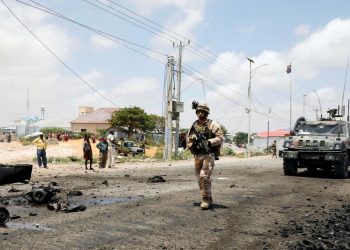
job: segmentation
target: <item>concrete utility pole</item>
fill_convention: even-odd
[[[172,151],[172,122],[173,106],[172,95],[173,83],[174,61],[174,57],[170,56],[168,58],[167,67],[167,71],[166,92],[165,113],[165,125],[164,146],[164,150],[163,159],[165,160],[169,160],[171,159]]]
[[[182,66],[182,62],[183,48],[186,46],[180,41],[179,45],[177,46],[179,49],[178,61],[177,74],[177,79],[176,98],[176,104],[177,104],[175,109],[176,121],[175,140],[175,155],[179,154],[178,153],[179,142],[180,114],[180,112],[184,111],[181,108],[180,110],[181,102],[180,104],[181,88],[181,82]],[[191,41],[188,41],[188,46],[190,42]]]
[[[269,107],[268,118],[268,124],[267,128],[268,126],[267,135],[267,145],[266,152],[268,152],[269,142],[269,138],[270,124],[269,120],[270,120],[271,107]]]
[[[41,108],[42,121],[43,119],[44,121],[45,116],[43,115],[45,115],[45,111],[46,111],[43,105]]]
[[[248,155],[246,156],[250,157],[251,153],[250,152],[250,141],[251,133],[250,129],[251,115],[251,87],[252,71],[251,64],[256,62],[249,58],[246,59],[249,61],[250,65],[249,83],[248,90],[248,97],[249,101],[248,110],[248,140],[247,145]]]

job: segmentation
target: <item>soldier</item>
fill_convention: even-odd
[[[272,155],[272,159],[273,157],[277,158],[276,151],[277,151],[276,140],[274,140],[273,144],[271,146],[273,154]]]
[[[219,154],[220,147],[223,140],[223,133],[218,123],[207,118],[210,112],[209,107],[205,104],[199,104],[196,102],[192,102],[192,107],[196,112],[198,118],[193,124],[189,130],[187,148],[190,149],[195,158],[195,171],[198,181],[202,199],[200,206],[203,209],[208,209],[213,202],[211,190],[211,177],[214,166],[214,161]]]

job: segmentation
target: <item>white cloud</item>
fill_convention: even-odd
[[[311,30],[310,31],[310,26],[304,24],[297,26],[295,29],[294,33],[295,35],[300,37],[305,36],[310,34]]]
[[[113,42],[113,41],[99,35],[92,35],[90,38],[90,43],[91,43],[93,47],[101,49],[107,49],[114,48],[118,47],[117,43]]]

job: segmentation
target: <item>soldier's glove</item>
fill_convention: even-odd
[[[190,137],[190,138],[192,141],[196,141],[197,139],[197,138],[196,134],[192,134]]]

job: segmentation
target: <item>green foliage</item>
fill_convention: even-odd
[[[173,159],[176,160],[185,160],[192,159],[193,157],[193,156],[189,150],[184,150],[182,151],[176,155],[173,155]]]
[[[75,156],[61,157],[53,157],[51,156],[47,158],[48,165],[49,164],[68,164],[74,162],[78,163],[76,162],[82,163],[84,161],[83,158],[79,158]],[[37,162],[37,157],[34,157],[33,160],[33,162]],[[95,163],[97,162],[94,158],[93,161],[93,163]]]
[[[236,154],[236,153],[232,148],[228,147],[224,147],[224,155],[235,156]]]
[[[128,136],[129,140],[132,132],[138,130],[142,132],[147,132],[155,130],[159,132],[164,132],[164,118],[156,115],[151,114],[147,114],[144,110],[138,107],[134,106],[135,107],[124,108],[120,110],[113,113],[110,121],[112,126],[121,127],[128,127]]]
[[[158,148],[153,158],[157,160],[162,160],[163,159],[164,149],[162,148]]]
[[[41,132],[45,134],[52,133],[58,134],[56,133],[66,133],[71,132],[67,130],[62,128],[56,127],[46,127],[48,128],[44,128],[40,129],[40,133]]]
[[[238,145],[247,144],[247,142],[248,134],[243,132],[237,132],[233,139],[233,140],[237,146]]]
[[[226,136],[228,131],[226,127],[224,125],[220,124],[220,127],[222,131],[224,136]]]

